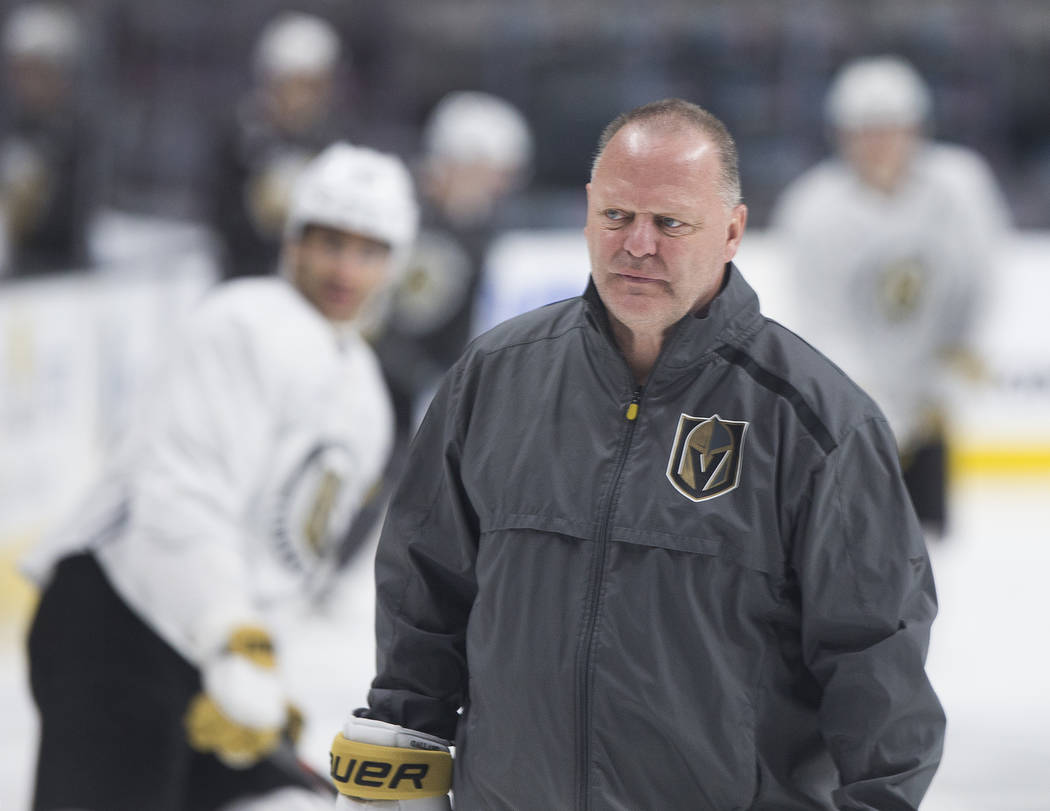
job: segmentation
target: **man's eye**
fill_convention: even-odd
[[[663,216],[658,218],[658,222],[661,227],[672,229],[678,229],[686,224],[672,217]]]
[[[362,255],[370,259],[381,259],[386,257],[390,252],[390,247],[385,244],[370,240],[363,245],[361,249]]]
[[[337,253],[343,248],[343,238],[337,231],[323,231],[319,241],[322,248],[329,253]]]
[[[620,221],[626,218],[626,214],[622,211],[615,209],[607,209],[603,211],[604,218],[614,221]]]

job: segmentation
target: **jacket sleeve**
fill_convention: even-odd
[[[937,606],[933,579],[923,537],[902,482],[894,440],[882,419],[871,419],[843,438],[814,477],[809,502],[801,514],[793,547],[794,565],[801,589],[803,656],[822,689],[820,719],[823,735],[839,771],[841,785],[833,794],[837,809],[916,810],[939,764],[946,718],[924,670],[930,630]]]
[[[368,696],[368,716],[453,740],[459,710],[466,700],[468,678],[465,646],[466,626],[477,589],[474,571],[478,539],[478,518],[464,490],[459,468],[467,418],[463,405],[461,368],[455,366],[440,387],[410,448],[403,475],[385,520],[376,556],[376,590],[377,675]]]

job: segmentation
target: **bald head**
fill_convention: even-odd
[[[640,131],[665,134],[676,134],[682,131],[693,130],[705,136],[717,150],[720,168],[718,181],[720,195],[729,208],[741,203],[741,188],[739,176],[737,149],[734,140],[722,122],[712,114],[699,106],[681,99],[671,98],[650,103],[621,114],[606,126],[599,139],[591,170],[592,177],[610,141],[622,130],[629,130],[623,134],[633,137]]]

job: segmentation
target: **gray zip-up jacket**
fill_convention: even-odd
[[[457,811],[682,810],[915,809],[939,762],[945,717],[923,669],[936,596],[923,539],[902,483],[893,438],[876,406],[830,362],[790,332],[761,316],[756,295],[732,265],[724,287],[703,316],[687,316],[673,328],[645,387],[637,386],[614,342],[596,289],[510,320],[477,339],[447,376],[417,436],[384,528],[377,557],[379,671],[370,693],[368,715],[456,740],[454,796]]]

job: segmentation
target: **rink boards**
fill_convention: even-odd
[[[116,261],[99,271],[37,281],[9,282],[0,288],[0,550],[7,561],[70,508],[128,419],[128,406],[179,319],[213,281],[212,268],[200,251],[139,253],[148,259]],[[1050,333],[1039,309],[1050,296],[1050,233],[1026,232],[1011,244],[982,335],[982,349],[991,370],[987,381],[959,385],[952,424],[953,470],[957,476],[1050,475]],[[575,230],[510,232],[495,243],[490,253],[476,313],[478,331],[526,309],[579,293],[587,280],[588,262],[582,233]],[[736,263],[759,293],[765,313],[791,327],[794,321],[774,240],[759,231],[746,236]]]
[[[1050,475],[1050,329],[1041,308],[1050,295],[1050,232],[1023,232],[1009,246],[1003,258],[1001,276],[992,283],[993,294],[980,330],[979,348],[988,366],[986,379],[979,382],[961,381],[953,388],[952,465],[955,475]],[[554,232],[520,232],[507,235],[494,245],[480,295],[476,320],[479,332],[519,312],[578,293],[586,281],[588,266],[586,247],[578,230]],[[758,293],[764,314],[803,334],[800,320],[792,310],[787,280],[775,239],[761,232],[748,232],[735,262]]]

